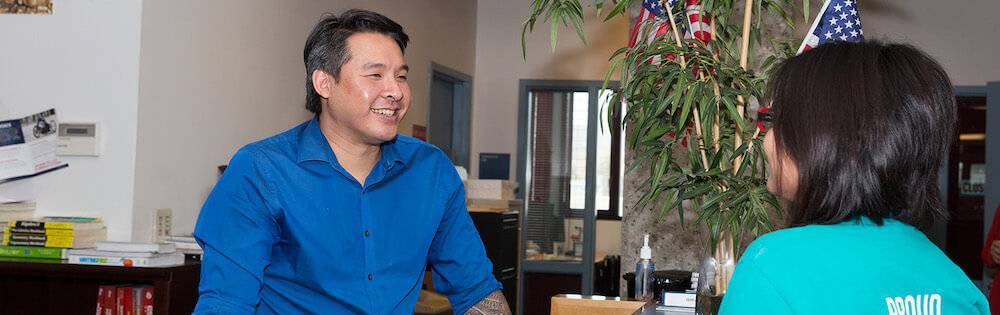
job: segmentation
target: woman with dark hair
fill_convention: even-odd
[[[782,63],[769,85],[770,121],[763,145],[771,167],[767,187],[783,202],[790,227],[761,236],[746,249],[737,266],[719,313],[725,314],[990,314],[983,293],[921,232],[935,221],[947,219],[938,197],[937,174],[942,158],[951,143],[956,125],[956,107],[950,79],[937,62],[912,46],[898,44],[837,42],[826,44]]]

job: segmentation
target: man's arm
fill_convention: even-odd
[[[263,276],[263,271],[270,262],[271,248],[278,238],[278,228],[275,219],[266,204],[270,192],[261,180],[266,177],[256,165],[259,154],[249,149],[242,149],[234,155],[225,173],[213,189],[200,213],[194,234],[204,250],[199,288],[199,299],[193,314],[253,314],[259,302]]]
[[[437,159],[442,175],[437,186],[441,188],[438,192],[438,197],[447,200],[442,204],[445,208],[428,253],[428,263],[431,267],[434,285],[438,292],[447,295],[455,314],[464,314],[475,306],[481,304],[486,308],[493,295],[503,296],[498,292],[502,287],[493,275],[493,265],[487,257],[484,246],[466,207],[464,185],[448,158],[438,151]]]
[[[501,291],[497,290],[475,305],[472,306],[469,310],[464,313],[467,315],[508,315],[512,314],[506,301],[505,297]]]

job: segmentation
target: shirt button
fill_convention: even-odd
[[[369,230],[365,230],[364,232],[364,236],[367,237],[371,236],[370,235],[370,234]]]
[[[373,280],[373,276],[372,274],[368,274],[368,280]]]

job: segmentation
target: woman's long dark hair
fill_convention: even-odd
[[[798,188],[787,206],[789,225],[833,224],[865,216],[880,224],[889,217],[925,229],[935,220],[948,218],[940,203],[937,183],[939,166],[951,144],[956,126],[956,109],[954,92],[947,74],[935,60],[912,46],[868,41],[859,43],[838,42],[826,44],[785,61],[773,75],[768,91],[773,113],[773,126],[777,155],[790,157],[799,172]]]

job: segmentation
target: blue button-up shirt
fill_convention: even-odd
[[[362,186],[341,166],[320,129],[317,118],[312,119],[288,131],[245,146],[236,153],[202,209],[194,233],[204,250],[197,314],[412,314],[421,287],[426,266],[430,264],[436,290],[447,295],[455,312],[460,314],[499,288],[480,238],[466,210],[464,187],[449,159],[439,150],[424,142],[401,135],[381,146],[381,156]]]

